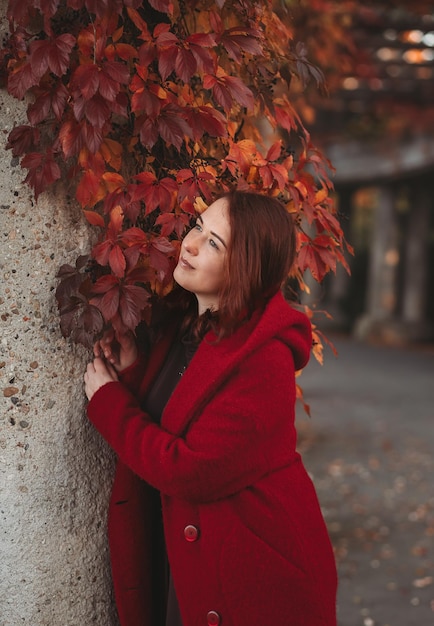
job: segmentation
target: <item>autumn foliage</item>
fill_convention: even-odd
[[[27,102],[28,123],[13,128],[7,144],[27,172],[25,179],[37,197],[59,179],[69,180],[87,221],[98,230],[98,241],[88,256],[60,268],[57,294],[63,334],[87,346],[106,325],[134,329],[145,316],[155,298],[169,291],[180,241],[193,216],[224,191],[236,187],[279,196],[294,215],[298,228],[298,266],[293,278],[304,289],[303,274],[308,268],[317,281],[344,260],[344,240],[331,198],[330,165],[313,144],[290,99],[294,82],[321,81],[321,74],[307,59],[305,46],[296,41],[291,25],[279,18],[268,0],[189,0],[28,0],[9,0],[10,35],[0,55],[10,94]]]

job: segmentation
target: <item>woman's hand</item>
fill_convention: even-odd
[[[115,369],[101,358],[98,357],[88,364],[86,371],[84,375],[85,392],[89,401],[97,391],[108,382],[118,381],[118,377]]]
[[[130,366],[137,359],[138,351],[134,335],[131,331],[122,334],[116,333],[112,328],[104,333],[102,338],[94,344],[93,350],[95,357],[102,357],[115,368],[118,373]]]

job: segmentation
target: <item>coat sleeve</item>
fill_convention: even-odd
[[[198,417],[191,423],[184,436],[176,436],[150,420],[149,416],[141,410],[135,397],[119,382],[109,382],[97,391],[88,405],[89,418],[125,464],[141,477],[164,494],[197,502],[210,502],[230,495],[255,482],[269,472],[288,464],[295,455],[294,407],[295,401],[294,365],[291,353],[286,346],[276,340],[247,358],[242,365],[211,398]]]

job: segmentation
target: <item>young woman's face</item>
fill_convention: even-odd
[[[174,277],[178,284],[196,295],[198,301],[199,315],[208,309],[218,310],[219,302],[219,295],[224,279],[228,248],[230,244],[230,228],[227,199],[221,198],[209,206],[197,219],[196,224],[183,240],[178,263],[174,271]]]

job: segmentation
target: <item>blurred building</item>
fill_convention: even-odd
[[[336,168],[334,180],[340,217],[348,240],[355,248],[355,256],[349,260],[352,272],[351,278],[342,270],[327,278],[312,296],[316,307],[331,312],[335,326],[356,333],[359,337],[393,342],[433,340],[434,336],[434,7],[428,3],[375,2],[358,8],[352,16],[351,36],[357,48],[357,57],[351,71],[341,77],[339,87],[328,97],[315,102],[317,115],[312,134]]]

